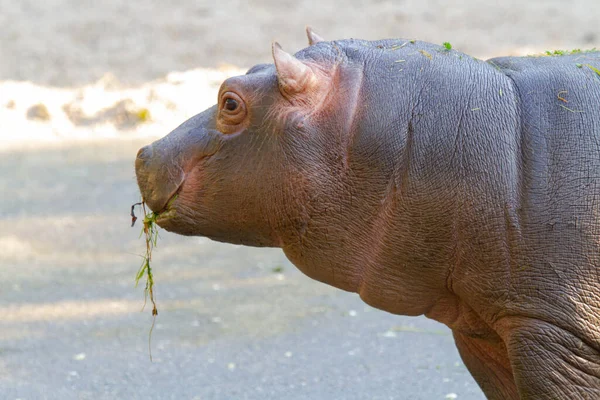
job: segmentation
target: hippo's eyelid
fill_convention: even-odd
[[[234,92],[230,91],[222,93],[220,103],[221,105],[220,110],[226,112],[230,114],[234,114],[240,112],[244,107],[245,109],[245,104],[242,98]],[[227,107],[232,104],[236,104],[236,108],[231,109]]]
[[[219,102],[219,107],[217,119],[217,125],[219,130],[223,133],[227,134],[239,131],[241,125],[246,121],[247,113],[246,105],[242,97],[233,91],[225,91],[220,95]]]

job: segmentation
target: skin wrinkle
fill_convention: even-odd
[[[563,329],[551,322],[539,321],[529,318],[516,317],[503,320],[504,341],[509,345],[509,353],[518,354],[519,358],[514,358],[512,362],[518,380],[523,379],[521,390],[523,394],[531,395],[534,393],[538,396],[545,394],[551,395],[547,398],[556,398],[563,390],[557,391],[557,388],[581,388],[581,378],[588,386],[594,383],[585,380],[579,373],[585,372],[578,368],[570,369],[570,364],[548,370],[548,378],[554,382],[556,386],[544,384],[544,378],[540,375],[535,382],[530,375],[543,371],[542,366],[538,364],[532,370],[532,360],[539,359],[541,354],[548,354],[553,356],[547,360],[555,364],[561,359],[565,360],[565,352],[556,351],[551,347],[558,344],[572,355],[572,351],[559,342],[565,338],[579,340],[580,338],[567,331],[566,335],[558,336],[557,330]],[[584,392],[600,394],[599,386],[583,387]],[[564,375],[566,368],[572,373],[572,377]],[[600,352],[587,346],[595,351],[595,357],[600,359]],[[518,335],[519,341],[514,340],[511,336]],[[597,383],[600,377],[591,375]],[[510,325],[518,329],[509,329]],[[538,332],[543,332],[538,336],[534,334]],[[596,360],[596,369],[600,366]],[[572,398],[581,398],[573,394]]]
[[[353,85],[355,93],[348,103],[350,111],[349,118],[343,120],[346,124],[342,128],[340,136],[345,143],[341,145],[344,150],[344,155],[342,156],[344,172],[350,177],[352,173],[350,166],[350,162],[352,150],[354,143],[354,139],[358,132],[357,125],[357,116],[359,112],[360,98],[362,97],[364,88],[364,70],[365,66],[364,61],[359,68],[361,72],[359,75],[359,81]],[[364,260],[357,272],[358,278],[354,291],[360,295],[361,293],[364,276],[364,271],[367,266],[366,260]],[[352,199],[352,187],[347,187],[350,191],[350,199]],[[336,49],[340,50],[336,45]],[[348,182],[352,182],[351,178]]]
[[[384,258],[383,254],[386,244],[386,239],[389,235],[389,231],[394,227],[390,224],[384,223],[390,219],[396,209],[396,198],[397,194],[396,179],[396,175],[394,172],[390,177],[387,193],[385,195],[381,207],[372,224],[372,232],[371,232],[373,255],[372,254],[373,261],[371,264],[366,258],[359,264],[363,267],[357,270],[359,280],[357,283],[355,291],[361,296],[365,296],[363,284],[365,276],[365,269],[369,268],[376,268],[380,264],[380,260]]]
[[[459,218],[462,214],[461,210],[462,204],[453,209],[455,216],[453,226],[453,241],[455,246],[453,260],[449,265],[449,266],[446,278],[446,286],[451,293],[454,293],[452,285],[454,271],[458,269],[462,263],[462,250],[463,242],[459,227],[458,227],[463,218]],[[454,146],[454,152],[450,161],[452,165],[456,155],[457,145],[461,130],[462,121],[464,117],[466,110],[469,106],[473,91],[475,88],[475,83],[473,83],[466,103],[466,107],[460,115],[456,131],[456,136]],[[463,181],[459,180],[457,182],[457,186],[452,189],[456,192],[463,192],[461,182]],[[469,82],[473,75],[473,74],[471,65],[469,63]],[[461,156],[460,170],[464,171],[463,161]]]
[[[520,233],[521,229],[523,217],[527,205],[525,191],[526,186],[525,181],[527,176],[527,172],[523,165],[523,161],[526,157],[524,152],[526,148],[524,144],[525,139],[523,123],[521,97],[519,88],[513,78],[503,69],[499,69],[511,85],[512,89],[515,94],[515,104],[517,104],[518,127],[517,132],[519,136],[517,142],[519,145],[519,149],[515,153],[515,164],[517,167],[518,184],[516,188],[518,192],[515,197],[519,201],[516,205],[517,215],[516,213],[516,222],[517,226]]]
[[[524,317],[519,314],[507,314],[502,316],[499,320],[494,323],[494,327],[497,331],[502,332],[506,330],[506,320],[517,319],[521,318],[536,321],[536,320],[552,326],[562,330],[566,332],[572,336],[578,339],[587,346],[595,350],[600,354],[600,347],[597,343],[589,342],[585,339],[587,338],[582,338],[577,332],[572,330],[572,327],[566,326],[561,326],[554,321],[549,319],[545,319],[542,315],[538,315],[529,317]]]
[[[463,141],[459,139],[461,139],[461,129],[466,112],[470,110],[471,104],[471,100],[474,92],[477,88],[479,82],[473,80],[473,75],[472,66],[468,64],[469,68],[468,79],[467,79],[471,84],[467,98],[464,108],[460,114],[458,122],[456,129],[456,133],[454,145],[454,150],[449,164],[453,164],[455,158],[457,154],[458,144],[459,140],[461,142],[461,146],[464,145]],[[462,157],[463,151],[461,151],[461,156],[459,169],[457,174],[460,175],[464,170],[464,160]]]
[[[515,149],[514,154],[513,164],[516,170],[515,175],[517,182],[513,199],[516,203],[513,208],[516,212],[514,213],[512,222],[517,233],[517,241],[518,245],[526,247],[526,242],[523,238],[522,225],[523,227],[523,215],[525,208],[524,202],[525,200],[524,190],[525,186],[525,169],[523,165],[524,155],[523,151],[524,143],[522,112],[521,99],[519,89],[515,82],[510,75],[501,70],[502,74],[510,84],[512,88],[512,93],[515,93],[514,102],[516,105],[518,128],[516,132],[518,136],[516,140],[517,149]],[[511,253],[511,274],[512,276],[512,268],[514,264],[514,257]],[[509,292],[509,301],[514,301]],[[512,291],[514,289],[511,282]]]
[[[506,302],[511,304],[513,301],[513,297],[516,292],[513,281],[513,269],[518,266],[514,265],[516,264],[515,258],[512,251],[514,240],[511,240],[513,231],[512,227],[511,218],[509,213],[508,206],[504,206],[505,228],[505,234],[504,243],[505,259],[507,264],[506,268],[508,272],[508,290]]]
[[[581,372],[592,378],[600,378],[600,371],[599,369],[595,375],[594,374],[585,370],[582,366],[585,365],[589,369],[590,367],[598,369],[599,366],[579,355],[573,353],[572,357],[567,357],[566,354],[571,350],[559,342],[553,344],[559,346],[564,350],[558,353],[563,360],[573,368],[573,370]]]
[[[346,138],[345,151],[343,159],[345,169],[349,172],[351,149],[353,145],[355,136],[357,133],[357,116],[360,104],[359,99],[363,93],[364,75],[364,63],[361,68],[360,80],[357,84],[358,90],[356,90],[356,94],[351,100],[350,107],[351,111],[348,119],[346,121],[350,124],[344,127],[341,137]]]
[[[512,383],[513,376],[510,364],[508,362],[503,342],[499,340],[494,346],[501,346],[504,351],[498,351],[485,341],[468,337],[457,332],[453,332],[458,349],[468,369],[477,379],[488,398],[501,400],[518,398],[517,389]],[[484,359],[486,364],[481,365]],[[492,359],[490,363],[488,359]],[[485,369],[485,373],[481,370]]]
[[[221,148],[222,144],[221,145],[217,147],[214,151],[209,154],[206,154],[202,155],[195,160],[192,161],[192,164],[190,168],[189,167],[187,171],[188,172],[184,171],[184,176],[188,174],[189,171],[191,171],[197,167],[200,162],[204,162],[209,159],[213,156],[218,153]],[[182,186],[185,182],[185,178],[182,182]]]

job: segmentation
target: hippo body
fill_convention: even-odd
[[[188,120],[164,138],[140,150],[136,163],[137,181],[148,207],[161,214],[156,222],[169,231],[187,235],[199,235],[230,243],[282,248],[290,261],[311,278],[360,295],[367,304],[394,314],[429,316],[451,328],[462,359],[489,399],[600,399],[600,73],[600,52],[589,52],[560,56],[496,58],[485,62],[440,46],[411,40],[364,41],[360,40],[324,41],[309,30],[310,46],[293,56],[273,45],[274,64],[254,66],[245,76],[230,78],[222,84],[217,105]]]

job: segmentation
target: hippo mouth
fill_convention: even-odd
[[[176,213],[176,209],[174,205],[184,184],[185,180],[184,178],[182,181],[167,200],[161,210],[155,213],[156,215],[156,220],[157,224],[161,225],[161,222],[174,217]]]
[[[136,175],[139,188],[144,202],[153,212],[157,224],[167,230],[172,224],[175,229],[178,224],[175,217],[181,203],[178,198],[186,186],[186,182],[190,179],[194,180],[194,176],[198,173],[199,164],[209,158],[218,151],[218,148],[211,152],[185,158],[180,154],[174,156],[171,151],[165,150],[154,144],[141,148],[135,162]]]

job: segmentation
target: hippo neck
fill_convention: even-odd
[[[403,82],[410,90],[398,91],[383,87],[367,74],[359,93],[369,93],[348,134],[351,139],[341,142],[347,147],[339,149],[344,165],[329,186],[347,190],[324,193],[311,207],[311,217],[297,242],[283,247],[289,259],[310,277],[348,291],[358,292],[367,303],[393,313],[412,315],[428,313],[439,303],[454,297],[452,277],[455,272],[481,267],[488,262],[506,264],[510,262],[510,252],[505,251],[506,226],[516,220],[520,144],[517,96],[510,80],[496,70],[475,60],[465,60],[463,68],[454,60],[442,60],[446,72],[425,69],[420,80]],[[390,113],[390,104],[397,109],[397,113]]]

